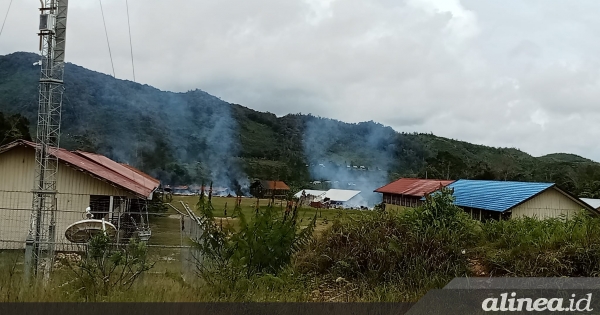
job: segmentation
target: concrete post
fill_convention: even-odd
[[[34,253],[34,240],[32,236],[33,235],[28,235],[27,239],[26,240],[25,257],[24,264],[24,281],[27,286],[30,282],[31,278],[31,274],[33,270],[34,266],[34,261],[33,257]]]

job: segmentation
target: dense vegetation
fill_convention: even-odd
[[[197,249],[196,253],[193,257],[197,267],[197,273],[203,281],[220,295],[239,296],[240,291],[247,291],[249,280],[261,276],[270,276],[275,277],[281,274],[290,263],[293,255],[312,239],[316,218],[316,214],[307,227],[301,228],[298,215],[298,207],[292,207],[291,202],[282,213],[271,204],[263,211],[258,210],[248,219],[243,211],[239,202],[233,209],[233,217],[239,220],[237,226],[224,226],[216,223],[210,195],[207,199],[201,196],[198,205],[198,209],[204,219],[201,224],[202,235],[195,241]]]
[[[484,225],[482,240],[487,248],[481,252],[492,276],[545,277],[579,276],[586,277],[596,277],[600,275],[600,219],[581,215],[567,221],[557,218],[540,221],[530,218],[516,220],[496,222],[489,222]]]
[[[136,166],[170,184],[188,184],[211,180],[219,181],[219,176],[227,178],[229,182],[220,181],[219,185],[236,186],[238,180],[245,178],[282,179],[293,187],[305,186],[310,180],[330,179],[328,174],[318,176],[309,172],[315,164],[344,168],[348,165],[364,165],[369,171],[381,169],[388,176],[384,180],[394,179],[403,176],[416,176],[432,178],[466,178],[556,182],[565,190],[582,197],[600,197],[600,164],[572,154],[553,154],[537,158],[515,148],[492,148],[425,134],[396,133],[391,128],[372,122],[353,124],[301,114],[292,114],[280,117],[270,113],[258,112],[240,105],[230,104],[199,90],[182,93],[163,92],[149,86],[117,79],[68,63],[65,76],[66,88],[63,115],[63,135],[61,142],[64,147],[98,152],[113,158]],[[0,57],[0,111],[8,115],[21,114],[31,123],[35,122],[38,68],[31,65],[39,59],[35,54],[15,53]],[[0,126],[0,135],[7,134]]]
[[[423,207],[416,209],[408,209],[400,213],[378,212],[374,215],[366,215],[358,220],[339,221],[309,250],[299,259],[298,264],[301,270],[315,272],[321,275],[328,274],[375,287],[392,284],[394,289],[413,296],[424,294],[428,289],[442,287],[455,277],[469,274],[467,257],[463,251],[477,245],[475,222],[461,209],[452,204],[452,197],[449,191],[444,191],[428,200]]]
[[[207,230],[202,244],[198,248],[202,254],[195,262],[199,272],[198,277],[184,280],[178,272],[161,270],[146,254],[147,247],[137,243],[125,248],[112,248],[101,238],[96,239],[80,259],[56,268],[50,284],[27,286],[22,283],[19,253],[14,251],[0,252],[0,301],[260,301],[417,301],[427,290],[444,287],[454,277],[473,276],[568,277],[597,277],[600,273],[600,218],[582,213],[572,218],[556,218],[543,220],[521,219],[481,223],[470,219],[463,211],[453,205],[451,192],[446,190],[432,196],[421,207],[400,212],[370,211],[358,216],[346,216],[342,211],[329,229],[311,238],[315,221],[299,226],[294,209],[273,207],[254,211],[251,217],[236,211],[240,224],[234,229],[224,228],[212,221],[203,221]],[[200,202],[199,211],[210,217],[210,204]]]

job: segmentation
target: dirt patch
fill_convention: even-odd
[[[474,276],[485,276],[489,275],[489,272],[486,267],[482,264],[480,260],[476,259],[468,259],[469,264],[469,268]]]

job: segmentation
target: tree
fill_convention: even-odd
[[[18,139],[22,139],[26,140],[31,141],[31,137],[29,131],[29,121],[24,117],[18,114],[13,115],[6,117],[0,111],[0,145],[3,145],[9,143]]]

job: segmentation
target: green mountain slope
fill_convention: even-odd
[[[577,162],[581,163],[594,162],[591,160],[574,154],[564,153],[555,153],[551,154],[545,155],[539,158],[541,159],[550,160],[550,161],[565,162]]]
[[[322,181],[316,187],[330,186],[371,190],[388,181],[403,176],[418,176],[432,178],[468,178],[556,182],[571,193],[591,197],[600,197],[600,164],[571,154],[554,154],[537,158],[517,149],[487,147],[425,134],[396,133],[391,128],[372,122],[353,124],[308,115],[292,114],[281,117],[229,103],[199,90],[182,93],[163,92],[152,87],[118,79],[68,63],[65,74],[65,95],[61,146],[71,149],[80,149],[102,153],[114,159],[132,164],[170,184],[186,184],[213,181],[217,184],[239,189],[255,178],[284,180],[294,187],[307,186],[310,181]],[[32,65],[39,59],[31,53],[16,53],[0,57],[0,111],[8,115],[21,114],[33,124],[36,120],[38,67]]]

